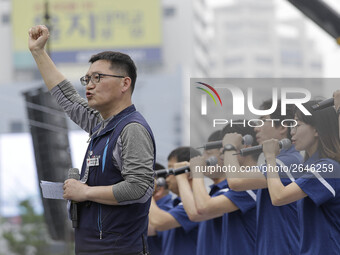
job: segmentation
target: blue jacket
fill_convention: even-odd
[[[150,197],[145,203],[136,203],[125,205],[107,205],[89,201],[78,203],[78,217],[79,227],[75,229],[75,246],[77,254],[95,254],[99,255],[110,254],[131,254],[138,253],[146,249],[146,242],[148,222],[148,215],[151,199]],[[133,122],[139,123],[145,127],[149,133],[153,141],[154,149],[155,144],[152,132],[145,120],[140,113],[136,111],[133,105],[125,109],[114,117],[103,130],[92,139],[87,151],[84,161],[81,173],[81,179],[85,172],[87,159],[95,157],[99,158],[99,165],[90,167],[87,183],[90,186],[103,186],[112,185],[117,183],[123,181],[120,170],[116,168],[112,162],[112,154],[119,136],[126,125]],[[98,126],[92,131],[94,132],[100,127]]]

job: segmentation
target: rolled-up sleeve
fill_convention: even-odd
[[[117,202],[121,205],[135,203],[144,203],[152,196],[153,192],[154,178],[153,179],[154,172],[153,168],[154,158],[154,147],[152,139],[145,127],[138,123],[129,123],[123,130],[120,136],[121,148],[121,161],[119,165],[121,165],[121,174],[124,180],[114,185],[112,189]]]

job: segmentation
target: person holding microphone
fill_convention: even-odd
[[[255,250],[256,208],[256,192],[250,190],[239,192],[231,190],[225,178],[225,173],[212,171],[202,171],[197,169],[209,168],[206,164],[207,159],[212,156],[218,157],[218,165],[223,166],[223,159],[221,156],[222,147],[217,149],[206,149],[203,156],[198,156],[191,159],[190,163],[186,162],[178,163],[176,167],[190,165],[190,170],[192,177],[192,191],[189,182],[189,178],[188,174],[177,175],[176,177],[184,208],[188,215],[190,220],[200,222],[199,227],[198,238],[197,255],[212,254],[224,254],[228,255],[239,254],[254,254]],[[227,133],[238,132],[244,136],[247,135],[256,136],[252,127],[228,126],[221,131],[221,135],[214,140],[211,135],[208,141],[220,140]],[[243,167],[256,165],[257,155],[250,155],[243,158],[242,165]],[[210,187],[209,194],[204,183],[204,176],[212,179],[213,183]],[[252,146],[244,144],[244,147]],[[212,165],[210,169],[216,167]]]
[[[295,172],[301,176],[293,182],[285,186],[281,181],[278,174],[275,170],[275,159],[279,152],[278,141],[274,139],[263,142],[263,150],[268,166],[267,180],[269,193],[274,206],[283,206],[298,201],[298,207],[300,227],[300,238],[298,254],[307,255],[314,255],[318,254],[327,255],[331,255],[340,254],[340,152],[340,140],[338,136],[339,124],[336,117],[336,111],[332,106],[321,110],[313,111],[311,106],[318,102],[311,101],[304,104],[305,108],[313,115],[305,115],[298,109],[296,109],[295,118],[298,125],[291,129],[292,141],[296,149],[305,152],[305,159],[304,163],[295,167]]]
[[[78,216],[78,226],[75,230],[75,254],[148,254],[146,242],[148,223],[148,215],[154,183],[153,176],[153,168],[156,152],[155,143],[151,129],[143,117],[136,109],[131,100],[137,76],[136,67],[133,61],[128,55],[119,52],[105,51],[92,56],[89,61],[90,66],[85,76],[80,78],[81,84],[86,87],[86,100],[79,95],[71,84],[59,71],[44,49],[50,34],[45,25],[33,26],[29,31],[29,48],[47,87],[58,103],[75,123],[90,134],[89,144],[82,167],[80,181],[73,179],[66,180],[64,184],[64,198],[77,202]]]
[[[257,190],[256,199],[257,214],[256,223],[256,235],[255,254],[260,255],[285,255],[289,254],[294,255],[298,255],[299,237],[299,228],[297,208],[296,202],[280,207],[276,207],[272,205],[267,185],[267,178],[266,165],[259,156],[258,166],[250,169],[252,171],[243,171],[241,167],[240,157],[236,155],[235,151],[240,151],[242,147],[242,136],[238,134],[226,134],[223,139],[223,147],[235,147],[234,151],[224,151],[224,164],[230,166],[234,167],[237,171],[230,171],[226,173],[227,180],[230,188],[236,191],[253,190]],[[267,140],[274,138],[278,140],[290,139],[290,128],[283,126],[279,123],[285,119],[293,119],[293,110],[291,105],[287,105],[287,112],[285,116],[281,115],[281,103],[279,100],[276,110],[272,113],[265,116],[261,116],[261,124],[254,123],[257,142],[261,145]],[[282,149],[276,157],[275,161],[277,167],[287,167],[301,163],[303,159],[300,153],[293,147]],[[280,177],[285,186],[295,180],[290,172],[281,172]],[[270,108],[273,105],[271,100],[262,102],[261,109],[265,110]]]
[[[162,254],[171,255],[179,255],[196,254],[198,223],[190,220],[183,206],[176,177],[173,175],[166,176],[166,182],[170,191],[177,196],[173,201],[173,207],[166,211],[161,209],[157,204],[154,198],[152,200],[149,215],[150,226],[156,231],[162,232]],[[168,155],[168,168],[171,169],[176,168],[176,162],[189,161],[190,157],[194,157],[200,155],[200,152],[188,146],[183,146],[175,149]]]

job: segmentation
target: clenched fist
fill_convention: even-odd
[[[29,48],[32,53],[35,51],[43,50],[49,37],[49,32],[48,28],[44,25],[38,25],[29,29],[29,39],[28,44]]]

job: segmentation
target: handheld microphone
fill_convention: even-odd
[[[177,175],[190,172],[190,164],[189,166],[185,166],[175,169],[170,169],[173,170],[169,173],[176,176]]]
[[[162,178],[160,177],[164,178],[169,175],[169,170],[171,169],[163,169],[159,170],[156,170],[155,173],[155,178]]]
[[[217,164],[218,162],[218,161],[217,157],[213,156],[209,157],[206,161],[206,165],[208,166],[212,166]]]
[[[178,175],[183,173],[190,172],[190,166],[186,166],[175,169],[163,169],[155,171],[156,178],[165,177],[169,175]],[[209,166],[215,165],[218,163],[218,159],[214,156],[210,156],[206,161],[206,165]]]
[[[241,149],[239,153],[236,153],[232,155],[236,155],[240,154],[242,156],[246,156],[248,155],[257,153],[262,152],[263,147],[262,145],[259,145],[251,147]],[[291,141],[287,138],[286,138],[279,141],[279,145],[280,149],[289,149],[291,146]]]
[[[155,177],[158,178],[162,177],[164,178],[168,176],[169,175],[177,175],[182,173],[189,172],[190,170],[190,166],[186,166],[176,169],[163,169],[155,171]]]
[[[72,226],[73,228],[77,228],[78,226],[78,216],[77,207],[77,203],[73,201],[71,201],[70,213],[70,217],[72,222]],[[71,179],[80,180],[80,176],[79,171],[77,168],[70,168],[68,171],[68,179]]]
[[[173,169],[172,174],[174,175],[178,175],[184,173],[190,172],[190,166],[185,166],[187,167],[182,167],[177,169]],[[215,165],[219,162],[218,161],[217,157],[213,156],[209,157],[206,161],[206,165],[209,166]]]
[[[223,147],[223,143],[221,139],[220,141],[209,142],[200,147],[196,148],[198,149],[203,148],[206,150],[215,149]],[[248,134],[242,137],[242,144],[247,145],[251,145],[253,142],[253,137],[250,135]]]
[[[164,178],[165,177],[159,177],[158,179],[157,177],[156,183],[157,187],[165,187],[166,186],[166,182]]]
[[[332,106],[334,106],[334,98],[331,98],[321,101],[318,103],[310,107],[314,110],[314,111],[319,110]]]

